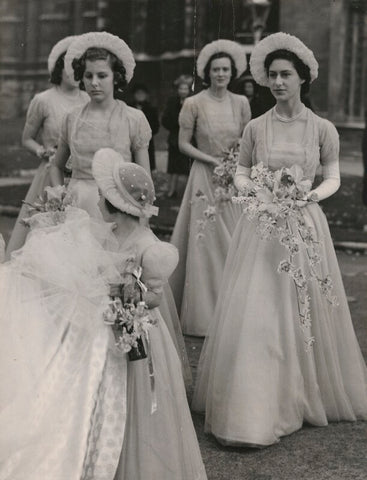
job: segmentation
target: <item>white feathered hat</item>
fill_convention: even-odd
[[[209,60],[214,54],[223,52],[229,55],[233,60],[235,64],[237,71],[237,78],[246,70],[247,66],[247,61],[245,48],[240,44],[236,42],[229,40],[223,39],[219,39],[208,44],[204,46],[202,50],[201,50],[197,59],[197,73],[200,78],[204,79],[205,74],[204,73],[205,68]]]
[[[51,75],[55,67],[55,65],[59,57],[66,52],[73,41],[79,37],[76,35],[74,36],[69,36],[64,38],[55,44],[51,50],[51,51],[48,57],[48,71],[50,75]],[[70,77],[73,78],[73,75]]]
[[[121,154],[110,148],[102,148],[95,153],[92,164],[92,172],[98,186],[103,196],[113,205],[121,211],[137,217],[143,217],[148,218],[154,215],[158,215],[158,207],[152,205],[155,199],[155,193],[153,181],[143,167],[133,163],[125,162]]]
[[[65,58],[65,69],[67,74],[73,78],[74,73],[72,65],[73,60],[81,58],[88,49],[93,47],[102,48],[112,53],[121,60],[126,72],[126,80],[128,83],[132,79],[136,63],[132,52],[128,45],[120,38],[107,32],[91,32],[80,35],[74,42],[73,41],[67,51]]]
[[[267,36],[256,45],[251,55],[250,62],[250,68],[252,76],[257,83],[262,86],[269,86],[267,74],[264,63],[268,54],[276,50],[287,50],[292,52],[306,65],[310,68],[310,72],[311,82],[317,78],[318,74],[318,63],[315,58],[313,53],[301,40],[294,36],[283,32],[280,32]]]

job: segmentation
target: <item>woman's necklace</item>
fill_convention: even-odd
[[[280,121],[286,123],[292,122],[298,119],[303,114],[305,110],[305,106],[303,105],[301,109],[298,113],[291,117],[285,117],[280,115],[277,111],[276,106],[274,107],[273,111],[276,118]]]

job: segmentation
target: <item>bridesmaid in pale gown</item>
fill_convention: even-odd
[[[205,46],[200,53],[197,62],[197,74],[210,86],[198,94],[186,99],[182,107],[179,118],[179,146],[182,153],[193,159],[193,163],[171,241],[179,250],[179,265],[170,280],[183,331],[187,335],[205,336],[213,315],[215,303],[219,290],[220,281],[231,237],[242,210],[229,202],[216,217],[216,221],[207,230],[204,240],[199,242],[197,238],[199,220],[203,219],[205,206],[196,196],[199,191],[206,195],[210,204],[214,204],[214,187],[212,180],[214,168],[219,165],[226,151],[237,145],[244,129],[251,117],[250,107],[246,97],[231,93],[228,89],[231,80],[241,75],[246,68],[246,54],[241,45],[229,40],[217,40]],[[194,140],[197,146],[192,145]]]
[[[84,105],[73,110],[64,118],[57,151],[50,169],[51,178],[53,185],[64,184],[64,167],[70,156],[72,164],[72,175],[68,188],[75,198],[78,206],[88,211],[91,215],[100,216],[98,205],[98,190],[91,171],[93,155],[98,149],[107,147],[112,148],[124,156],[125,161],[133,161],[145,168],[150,174],[148,147],[151,136],[151,130],[145,116],[141,111],[128,106],[125,102],[116,99],[117,92],[124,90],[132,78],[135,66],[135,61],[131,50],[123,40],[106,32],[90,32],[81,36],[69,46],[65,59],[65,68],[68,75],[74,76],[89,95],[90,101]]]
[[[299,165],[303,169],[304,180],[314,180],[316,170],[321,164],[323,181],[305,197],[302,211],[306,224],[312,228],[320,246],[322,279],[329,273],[339,305],[333,306],[320,290],[316,282],[309,280],[307,286],[310,298],[311,327],[307,334],[316,339],[309,352],[305,347],[305,333],[300,326],[297,293],[292,278],[277,271],[278,264],[286,257],[286,251],[277,238],[263,239],[256,232],[256,221],[250,221],[243,215],[234,232],[226,263],[215,313],[200,359],[198,378],[193,400],[193,410],[205,412],[205,429],[225,445],[267,446],[301,428],[304,422],[316,426],[325,426],[331,421],[367,419],[367,370],[356,338],[340,273],[327,222],[318,202],[332,195],[340,186],[339,163],[339,141],[336,129],[330,122],[316,115],[301,103],[301,94],[317,76],[318,65],[312,52],[297,38],[283,33],[277,33],[262,40],[253,51],[250,64],[253,77],[260,85],[269,87],[276,100],[276,107],[248,124],[243,135],[235,183],[239,190],[251,188],[250,167],[261,162],[272,170]],[[308,265],[307,252],[303,247],[299,253],[297,266]]]
[[[72,72],[90,97],[90,101],[84,105],[73,110],[65,117],[62,125],[58,148],[50,169],[51,179],[54,185],[64,183],[64,168],[69,156],[72,164],[72,175],[68,187],[78,207],[85,209],[92,216],[100,218],[101,214],[98,205],[98,189],[92,174],[92,160],[95,152],[101,148],[112,148],[122,154],[125,161],[137,163],[150,173],[148,148],[151,137],[151,129],[143,112],[129,106],[124,102],[116,99],[117,93],[125,88],[133,76],[135,61],[131,50],[123,40],[106,32],[90,32],[81,36],[69,46],[65,59],[65,69],[70,76]],[[164,293],[161,305],[161,311],[182,359],[186,383],[191,382],[191,374],[180,325],[171,290],[168,284],[164,288]]]
[[[39,158],[41,162],[26,196],[25,202],[33,203],[43,194],[44,188],[50,184],[48,159],[56,152],[63,117],[75,107],[86,103],[89,97],[86,93],[80,90],[77,82],[64,71],[64,59],[66,51],[76,36],[71,36],[63,39],[54,45],[48,57],[48,70],[53,87],[35,95],[28,108],[26,121],[23,132],[22,139],[22,145]],[[28,207],[23,204],[6,249],[6,259],[10,257],[11,252],[21,248],[24,242],[29,229],[20,221],[28,215]]]
[[[5,296],[0,309],[0,322],[17,323],[32,321],[41,327],[44,322],[51,329],[63,330],[63,336],[49,336],[49,349],[53,352],[41,375],[20,386],[20,392],[0,415],[0,480],[38,480],[42,479],[95,480],[206,480],[206,474],[187,402],[179,358],[167,328],[158,308],[164,285],[178,261],[177,250],[172,245],[159,241],[149,229],[140,224],[139,220],[155,214],[153,181],[142,167],[122,160],[122,156],[108,148],[96,153],[92,170],[101,193],[99,205],[106,223],[92,218],[84,210],[68,207],[64,223],[46,228],[43,214],[33,217],[33,229],[23,249],[9,262],[0,266],[0,287]],[[127,354],[117,348],[111,326],[104,323],[103,314],[110,294],[115,295],[116,284],[121,284],[121,274],[132,259],[142,270],[141,280],[146,288],[142,294],[149,316],[157,323],[149,329],[148,357],[135,361],[128,360]],[[34,330],[27,339],[31,349],[38,333]],[[13,361],[14,352],[8,350],[8,364]],[[17,378],[6,377],[3,381],[16,382]],[[0,343],[7,344],[1,337]]]

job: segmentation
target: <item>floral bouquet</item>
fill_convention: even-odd
[[[278,264],[278,273],[285,273],[291,277],[296,287],[301,327],[305,330],[311,328],[310,297],[308,290],[308,281],[312,279],[317,282],[323,294],[332,305],[338,305],[337,298],[332,295],[332,281],[330,275],[322,276],[321,269],[320,243],[313,228],[306,223],[302,208],[306,204],[316,200],[313,196],[306,198],[311,188],[311,180],[303,180],[303,173],[301,167],[295,165],[290,168],[283,168],[273,172],[260,163],[252,167],[251,172],[252,185],[250,186],[237,197],[232,198],[234,203],[241,204],[245,213],[249,219],[257,222],[256,230],[259,236],[264,239],[277,238],[285,248],[289,256]],[[307,265],[295,262],[302,248],[306,253]],[[314,342],[314,336],[306,339],[307,348],[311,348]]]
[[[212,178],[212,180],[214,187],[214,204],[210,204],[208,197],[204,193],[199,190],[196,194],[197,199],[206,203],[207,205],[203,213],[204,214],[204,218],[197,220],[198,230],[197,238],[202,239],[208,222],[216,222],[216,216],[227,202],[231,201],[233,196],[237,193],[233,182],[238,162],[238,155],[239,151],[238,146],[232,148],[226,152],[219,166],[215,167]]]
[[[137,266],[135,258],[132,257],[127,260],[125,269],[122,275],[122,283],[117,285],[111,285],[111,295],[109,304],[103,314],[104,323],[112,326],[116,341],[117,348],[128,355],[131,361],[147,358],[146,346],[148,339],[148,332],[151,327],[156,325],[156,321],[150,315],[146,304],[143,300],[143,293],[148,290],[145,285],[140,280],[142,272],[141,266]]]
[[[52,187],[48,186],[44,190],[43,196],[39,197],[37,202],[34,203],[22,202],[28,206],[29,217],[22,219],[23,224],[32,228],[34,222],[33,216],[38,213],[47,213],[48,215],[44,216],[42,223],[46,226],[46,224],[50,226],[62,223],[65,219],[65,212],[67,207],[74,205],[74,200],[71,194],[69,193],[64,185],[57,185],[59,186]]]

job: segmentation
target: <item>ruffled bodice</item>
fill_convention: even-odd
[[[251,111],[247,98],[230,92],[220,101],[211,96],[207,89],[194,96],[186,99],[181,110],[179,118],[179,124],[181,128],[190,129],[195,137],[198,149],[215,157],[222,157],[224,152],[230,148],[236,146],[245,126],[251,117]]]
[[[99,149],[107,147],[112,148],[122,154],[125,161],[129,162],[133,161],[134,152],[148,147],[151,136],[151,130],[147,120],[142,112],[134,108],[127,106],[124,102],[116,100],[115,105],[109,117],[104,123],[94,121],[90,119],[89,108],[89,103],[82,107],[77,108],[64,118],[60,139],[69,146],[71,154],[71,160],[73,167],[72,177],[76,179],[93,180],[91,169],[92,160],[95,152]]]
[[[248,168],[257,163],[261,162],[266,166],[273,170],[298,164],[302,167],[304,174],[304,179],[314,180],[317,168],[320,164],[327,165],[338,161],[339,155],[339,147],[338,134],[331,122],[316,115],[310,110],[305,108],[300,116],[290,125],[290,121],[285,124],[275,115],[274,109],[251,121],[247,126],[241,138],[239,164]]]
[[[46,91],[36,94],[30,104],[27,113],[26,124],[36,131],[39,131],[41,143],[45,148],[53,148],[57,145],[60,133],[62,122],[65,115],[76,107],[87,103],[89,97],[84,91],[78,91],[77,95],[67,95],[62,92],[59,87],[55,86]]]

